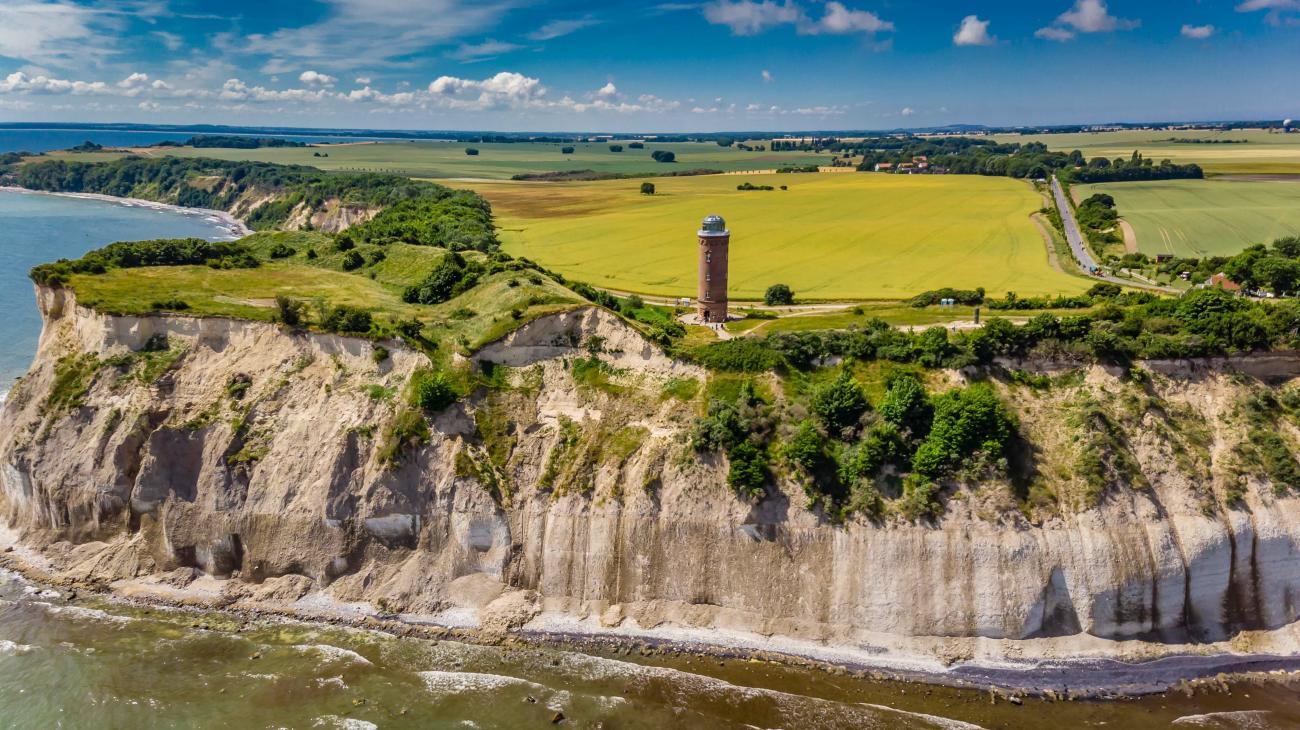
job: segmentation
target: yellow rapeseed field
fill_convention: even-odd
[[[708,176],[652,179],[658,191],[652,196],[639,194],[641,179],[572,183],[470,183],[492,202],[508,253],[529,257],[569,277],[607,288],[657,295],[694,296],[696,231],[703,216],[714,213],[724,216],[732,233],[730,294],[734,298],[759,298],[769,285],[780,282],[791,286],[801,299],[899,299],[937,287],[985,288],[992,294],[1038,295],[1081,292],[1089,281],[1060,272],[1050,266],[1046,246],[1030,215],[1042,205],[1042,198],[1025,182],[1005,178],[970,176],[909,176],[866,173]],[[777,187],[773,191],[737,191],[737,185],[747,183]]]

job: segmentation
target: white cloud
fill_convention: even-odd
[[[1036,30],[1034,34],[1036,38],[1058,41],[1062,42],[1071,40],[1077,36],[1073,31],[1066,29],[1049,26]]]
[[[337,77],[332,76],[312,70],[305,70],[299,76],[299,81],[310,86],[331,87],[338,81]]]
[[[157,37],[169,51],[177,51],[184,45],[182,37],[177,34],[165,31],[152,31],[151,34]]]
[[[863,33],[867,35],[894,30],[894,24],[869,11],[853,10],[834,0],[826,3],[821,19],[813,20],[802,6],[794,0],[785,0],[781,3],[770,0],[714,0],[703,6],[703,15],[711,24],[727,26],[736,36],[756,35],[777,26],[792,25],[802,35]]]
[[[606,84],[594,93],[598,96],[608,98],[617,96],[618,92],[617,88],[612,81]]]
[[[113,87],[101,81],[92,82],[51,78],[44,75],[30,76],[22,72],[13,72],[0,81],[0,93],[68,94],[81,95],[101,95],[115,93]]]
[[[540,107],[545,105],[543,98],[548,91],[538,79],[514,72],[502,72],[480,81],[447,76],[440,77],[429,84],[428,91],[434,103],[447,108],[478,111],[491,109]]]
[[[911,116],[915,114],[915,110],[910,107],[905,107],[900,112],[902,116]]]
[[[826,3],[826,9],[825,14],[817,26],[823,32],[838,34],[844,34],[860,32],[870,34],[883,31],[891,31],[895,28],[892,22],[884,21],[874,13],[867,11],[851,10],[838,2],[832,1]]]
[[[568,35],[584,28],[599,24],[601,22],[589,16],[588,17],[575,19],[554,20],[546,23],[537,30],[527,35],[529,39],[537,41],[544,41]]]
[[[1130,30],[1140,26],[1140,21],[1120,18],[1111,15],[1107,6],[1105,0],[1076,0],[1074,6],[1056,18],[1052,25],[1042,28],[1035,32],[1036,37],[1059,41],[1065,41],[1073,38],[1079,33],[1091,33],[1112,32],[1118,30]]]
[[[996,39],[988,33],[989,21],[980,20],[977,15],[969,15],[962,19],[959,29],[953,37],[953,44],[960,46],[986,46],[996,44]]]
[[[427,50],[494,26],[518,0],[427,0],[418,3],[407,0],[322,0],[329,10],[323,20],[295,28],[282,28],[272,33],[225,37],[224,50],[240,54],[269,55],[281,59],[296,59],[329,69],[350,69],[391,65],[394,60]]]
[[[371,84],[371,78],[366,76],[360,76],[355,79],[355,83],[363,85],[363,86]]]
[[[1180,33],[1182,37],[1199,40],[1209,38],[1215,31],[1215,27],[1211,25],[1194,26],[1189,24],[1184,24],[1181,28]]]
[[[74,62],[99,59],[108,54],[111,36],[96,33],[95,26],[104,20],[103,16],[90,8],[69,3],[9,1],[0,2],[0,56],[55,66],[65,66]]]
[[[467,63],[491,59],[508,52],[519,49],[521,45],[493,40],[487,40],[478,44],[462,44],[454,51],[447,54],[450,58]]]
[[[761,72],[761,77],[764,83],[770,83],[773,81],[773,77],[769,70],[763,69]]]
[[[1272,25],[1279,26],[1284,24],[1289,25],[1294,25],[1300,22],[1296,17],[1288,14],[1300,12],[1300,0],[1246,0],[1235,7],[1238,12],[1254,12],[1262,10],[1267,10],[1265,17],[1266,22]]]

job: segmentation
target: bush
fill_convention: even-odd
[[[389,359],[390,353],[387,348],[381,345],[376,345],[372,351],[372,360],[377,364],[381,363]]]
[[[574,154],[575,148],[571,146],[566,146],[561,148],[562,154]]]
[[[475,156],[479,155],[479,149],[470,147],[465,149],[465,154],[468,156]]]
[[[924,387],[917,377],[909,373],[896,378],[888,388],[879,408],[880,415],[887,422],[894,425],[913,439],[924,438],[929,432],[933,416],[933,408],[929,400]]]
[[[811,410],[833,435],[855,427],[859,419],[870,407],[862,388],[854,379],[851,372],[845,367],[835,381],[818,389],[813,395],[810,406]]]
[[[159,300],[151,303],[151,309],[157,311],[183,311],[189,309],[188,303],[178,298],[171,298],[169,299]]]
[[[429,414],[435,414],[445,409],[457,400],[458,395],[450,380],[445,373],[438,371],[420,370],[413,374],[411,384],[411,402]]]
[[[627,145],[629,149],[644,149],[644,143],[640,142],[632,142]]]
[[[672,163],[676,161],[675,154],[674,152],[662,150],[654,150],[651,155],[652,159],[661,163]]]
[[[813,421],[809,419],[805,419],[799,423],[795,436],[785,445],[784,454],[789,461],[800,466],[810,473],[814,472],[823,462],[825,458],[823,446],[826,437],[816,427]]]
[[[281,294],[276,296],[276,303],[277,309],[276,320],[288,326],[293,327],[299,326],[302,322],[305,305],[301,302],[296,301],[285,295]]]
[[[778,283],[767,288],[764,295],[764,303],[769,306],[786,305],[792,305],[794,302],[794,294],[788,285]]]
[[[766,452],[752,441],[744,440],[728,451],[727,455],[730,463],[727,480],[730,486],[749,497],[762,497],[768,473],[768,465]]]
[[[768,347],[762,341],[746,337],[717,342],[694,349],[690,354],[695,361],[707,368],[718,371],[754,373],[766,372],[780,367],[783,363],[781,355]]]
[[[342,268],[346,271],[351,271],[361,267],[365,264],[365,260],[359,252],[355,250],[349,250],[344,255],[341,262]]]
[[[296,251],[294,248],[283,243],[277,243],[269,250],[269,256],[273,259],[278,259],[287,258],[295,255]]]
[[[609,146],[609,151],[615,153],[620,153],[624,149],[622,145],[613,144]]]
[[[656,187],[654,183],[648,182],[643,182],[640,186],[640,193],[644,195],[654,195],[656,191]]]
[[[931,480],[945,475],[976,451],[981,451],[994,458],[1001,457],[1012,432],[1012,423],[993,390],[985,384],[978,384],[962,389],[953,390],[936,397],[933,402],[934,414],[931,430],[913,456],[913,470]]]
[[[334,332],[355,334],[369,332],[373,319],[370,313],[362,309],[346,305],[330,308],[321,324],[324,329]]]

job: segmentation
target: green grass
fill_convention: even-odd
[[[696,295],[696,230],[702,217],[713,212],[725,216],[732,233],[729,291],[733,298],[758,299],[773,282],[790,284],[800,299],[898,299],[943,286],[1037,295],[1081,292],[1088,283],[1050,268],[1043,239],[1029,216],[1041,206],[1041,198],[1026,184],[1012,179],[974,176],[893,176],[858,174],[789,174],[716,176],[655,180],[658,195],[639,195],[639,181],[623,180],[582,183],[476,183],[469,185],[492,201],[506,251],[531,258],[562,274],[606,288],[669,296]],[[789,186],[789,191],[741,192],[735,186],[744,182]]]
[[[297,148],[228,149],[224,148],[138,148],[138,153],[150,156],[168,155],[309,165],[326,170],[379,172],[431,178],[470,178],[507,179],[518,173],[587,169],[610,173],[646,173],[703,168],[723,170],[772,169],[793,164],[828,164],[832,155],[794,152],[749,152],[708,143],[646,143],[643,150],[625,148],[621,153],[610,152],[608,143],[533,143],[487,144],[419,141],[347,144]],[[119,158],[122,153],[103,152],[97,153],[65,153],[69,158],[88,162]],[[678,161],[667,164],[655,162],[650,156],[654,150],[674,151]],[[464,154],[465,147],[474,147],[481,152],[476,157]],[[575,152],[570,155],[561,154],[561,147],[574,146]],[[328,157],[314,157],[314,153],[328,154]]]
[[[586,303],[579,296],[544,276],[533,278],[533,272],[505,271],[485,277],[477,287],[447,302],[436,305],[406,304],[401,297],[404,286],[419,280],[447,254],[443,249],[397,244],[382,247],[387,255],[383,261],[348,273],[340,269],[342,254],[334,250],[327,236],[313,233],[290,232],[258,234],[244,239],[263,257],[277,242],[286,242],[298,250],[294,256],[264,263],[257,268],[221,270],[203,266],[178,266],[113,269],[101,275],[76,275],[69,281],[81,303],[104,312],[119,314],[148,314],[158,299],[181,298],[190,306],[185,315],[222,316],[271,322],[277,313],[275,298],[281,294],[307,303],[309,323],[318,320],[314,305],[319,300],[330,306],[348,305],[365,309],[382,322],[414,319],[425,323],[424,336],[437,346],[440,359],[451,351],[471,352],[538,317]],[[305,256],[309,246],[320,252],[314,260]],[[367,255],[379,247],[360,246]]]
[[[1135,149],[1158,161],[1166,158],[1180,164],[1199,163],[1208,174],[1300,174],[1300,134],[1278,134],[1256,129],[1252,130],[1207,131],[1131,130],[1089,133],[1032,135],[997,135],[995,139],[1005,142],[1042,142],[1053,150],[1070,151],[1077,148],[1087,157],[1128,158]],[[1193,144],[1170,142],[1169,138],[1188,139],[1218,139],[1247,140],[1246,144]]]
[[[824,312],[814,312],[754,323],[750,319],[729,323],[726,328],[735,334],[752,333],[760,336],[773,333],[841,329],[863,325],[872,319],[881,319],[894,326],[923,328],[931,326],[973,322],[974,307],[962,306],[917,308],[899,302],[867,303],[855,308]],[[983,306],[981,310],[981,322],[993,317],[1007,318],[1018,323],[1045,311],[1060,317],[1088,313],[1088,309],[995,311]]]
[[[1075,187],[1085,196],[1099,191],[1114,196],[1121,216],[1133,226],[1140,251],[1151,255],[1169,253],[1181,256],[1233,255],[1251,243],[1267,243],[1276,238],[1300,233],[1300,182],[1221,180],[1208,179],[1113,183]]]

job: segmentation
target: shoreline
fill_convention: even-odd
[[[135,198],[131,198],[92,193],[57,192],[36,190],[15,186],[0,186],[0,192],[13,192],[22,194],[43,195],[106,202],[129,207],[137,207],[160,211],[172,212],[193,217],[201,217],[207,219],[215,219],[215,223],[226,232],[225,239],[235,240],[254,233],[241,220],[227,212],[213,209],[193,208]]]
[[[788,639],[753,640],[734,632],[673,627],[648,629],[593,629],[586,620],[562,613],[544,611],[520,628],[504,630],[484,628],[475,620],[458,620],[446,614],[464,614],[464,609],[451,609],[438,614],[390,614],[363,603],[343,603],[316,590],[289,604],[278,605],[253,599],[231,597],[190,587],[178,588],[132,580],[120,581],[78,580],[50,572],[42,556],[21,544],[9,526],[0,524],[0,569],[11,571],[37,587],[60,591],[70,602],[91,594],[113,605],[156,608],[378,631],[397,638],[458,641],[466,644],[496,646],[519,644],[588,653],[610,652],[625,656],[706,657],[717,660],[754,661],[879,681],[909,683],[985,693],[998,699],[1040,698],[1052,701],[1115,701],[1175,691],[1189,692],[1236,682],[1292,682],[1300,678],[1300,655],[1252,654],[1174,654],[1133,662],[1110,658],[1047,659],[993,662],[969,661],[945,666],[936,658],[880,650],[879,655],[862,648],[819,645]]]

